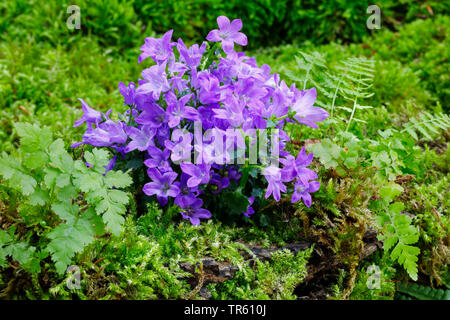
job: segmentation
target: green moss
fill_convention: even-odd
[[[104,237],[88,247],[78,256],[77,263],[81,271],[81,290],[68,290],[65,280],[49,289],[54,298],[109,299],[161,299],[200,298],[197,292],[188,284],[195,276],[180,269],[180,264],[186,262],[193,265],[200,264],[203,258],[208,257],[213,258],[217,261],[237,266],[239,270],[232,280],[228,280],[218,285],[210,284],[212,298],[219,299],[229,298],[242,299],[294,299],[293,291],[296,285],[302,281],[306,274],[306,263],[313,249],[302,252],[295,256],[289,251],[278,251],[274,253],[270,262],[262,262],[257,259],[253,261],[254,265],[243,259],[242,250],[249,252],[240,235],[247,233],[247,239],[254,243],[266,242],[272,244],[269,237],[261,237],[263,230],[256,231],[254,225],[238,229],[211,220],[198,226],[193,226],[187,221],[173,223],[173,216],[178,212],[174,210],[165,214],[154,204],[149,206],[148,213],[137,219],[130,216],[127,220],[123,234],[119,237]],[[246,288],[252,288],[249,292]]]
[[[271,262],[262,262],[257,260],[253,268],[246,267],[238,271],[234,279],[218,284],[212,284],[208,286],[214,299],[219,299],[223,300],[234,299],[269,300],[269,299],[294,300],[297,298],[293,293],[296,286],[303,281],[306,275],[306,265],[313,249],[309,249],[294,256],[293,253],[287,250],[273,252]]]

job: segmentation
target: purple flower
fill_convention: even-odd
[[[143,53],[139,56],[138,61],[140,63],[147,58],[150,57],[157,63],[162,63],[168,60],[172,53],[172,48],[176,43],[171,43],[171,39],[173,30],[167,32],[160,38],[146,37],[144,45],[140,49]]]
[[[128,153],[136,149],[140,151],[145,151],[150,147],[154,145],[153,137],[155,136],[156,132],[154,129],[148,126],[142,126],[140,129],[132,127],[128,129],[128,134],[132,141],[126,146],[125,152]]]
[[[299,153],[296,159],[291,155],[288,155],[285,159],[281,158],[279,161],[285,165],[281,171],[282,177],[282,181],[285,182],[291,181],[297,177],[305,182],[312,180],[317,179],[317,174],[313,171],[307,168],[306,167],[312,162],[313,156],[312,152],[306,156],[306,151],[304,147]]]
[[[198,85],[201,87],[198,93],[198,97],[199,101],[203,104],[208,104],[215,103],[220,101],[220,84],[218,79],[214,76],[210,74],[202,72],[198,76]]]
[[[237,182],[240,180],[242,174],[238,171],[238,169],[232,166],[230,166],[228,171],[228,175],[229,179],[233,180]]]
[[[83,135],[82,142],[75,143],[70,146],[74,148],[79,146],[82,144],[86,144],[91,145],[97,147],[107,147],[111,146],[115,144],[125,144],[128,138],[124,130],[125,124],[119,121],[117,123],[109,119],[104,122],[99,124],[98,124],[96,128],[89,126]]]
[[[218,200],[214,195],[226,188],[237,188],[242,174],[241,156],[246,157],[247,147],[258,147],[258,132],[271,128],[278,129],[278,141],[271,140],[267,151],[258,153],[261,161],[279,159],[282,169],[272,164],[262,170],[267,183],[265,197],[280,201],[282,192],[287,192],[287,181],[295,185],[292,202],[302,199],[307,206],[311,205],[311,192],[318,190],[317,174],[308,168],[314,156],[302,149],[295,159],[286,148],[290,138],[284,130],[286,123],[301,123],[317,129],[317,122],[322,121],[329,115],[327,111],[314,106],[317,94],[315,89],[299,91],[293,84],[289,87],[278,74],[272,74],[268,65],[258,66],[255,58],[249,57],[243,52],[235,52],[235,43],[242,46],[247,45],[247,37],[241,32],[242,22],[238,19],[231,21],[222,15],[216,19],[219,27],[208,34],[207,41],[217,42],[213,48],[221,45],[226,54],[223,56],[209,48],[206,64],[202,64],[208,42],[187,47],[183,41],[172,42],[172,29],[159,38],[146,38],[139,57],[139,63],[150,56],[157,64],[143,70],[139,82],[119,83],[119,90],[129,110],[119,115],[120,121],[114,122],[109,117],[109,111],[105,114],[88,107],[85,101],[81,100],[84,115],[73,126],[79,126],[85,122],[87,126],[82,141],[73,145],[88,144],[98,147],[107,147],[114,151],[114,157],[106,167],[107,171],[112,170],[118,154],[125,158],[126,153],[142,154],[151,181],[144,186],[145,194],[154,195],[163,206],[168,202],[168,197],[175,197],[174,203],[181,207],[184,220],[189,218],[194,225],[200,223],[200,218],[210,218],[212,213],[202,208],[203,201],[197,198],[202,194],[208,196],[207,203]],[[254,214],[253,206],[254,197],[250,197],[244,214],[247,218]],[[190,163],[193,155],[196,164]],[[180,179],[175,181],[179,173]]]
[[[247,206],[247,211],[243,213],[245,217],[250,218],[250,216],[254,214],[255,211],[254,210],[251,206],[254,202],[255,198],[256,197],[252,196],[248,198],[249,204],[248,208]]]
[[[294,187],[294,191],[292,195],[291,202],[294,203],[302,199],[304,203],[307,207],[311,207],[312,199],[310,193],[316,192],[320,187],[320,182],[316,181],[305,182],[299,179],[300,180],[296,180]]]
[[[214,128],[206,134],[204,141],[202,136],[197,136],[194,147],[195,151],[195,159],[196,163],[216,164],[220,164],[229,163],[231,160],[231,156],[230,151],[233,152],[232,148],[225,149],[225,143],[224,139],[226,135],[226,132],[217,128]]]
[[[116,164],[117,155],[114,155],[110,160],[108,164],[108,165],[105,166],[105,173],[103,174],[104,176],[110,171],[114,168],[115,162]]]
[[[119,90],[122,95],[124,98],[124,105],[128,105],[130,106],[134,105],[135,99],[135,84],[132,82],[129,83],[128,88],[123,82],[119,82]]]
[[[156,131],[156,135],[157,141],[159,145],[164,146],[166,141],[169,139],[170,139],[170,129],[166,122],[161,125],[163,126],[158,127],[158,128]]]
[[[193,225],[200,225],[200,219],[208,219],[212,216],[211,212],[207,210],[202,208],[203,202],[200,198],[196,198],[191,196],[192,197],[185,197],[181,198],[178,205],[182,208],[181,213],[183,219],[189,219]]]
[[[147,167],[152,168],[157,168],[162,172],[172,171],[171,170],[170,164],[168,161],[170,154],[170,150],[166,149],[163,151],[156,147],[149,147],[148,150],[148,154],[152,157],[144,161],[144,163]]]
[[[166,120],[166,113],[163,108],[155,104],[152,107],[147,110],[143,112],[135,119],[136,123],[146,125],[153,128],[157,128],[161,127]]]
[[[203,42],[201,46],[197,44],[192,45],[189,49],[186,46],[182,40],[183,39],[178,39],[177,48],[180,54],[180,60],[185,63],[188,67],[192,69],[197,68],[201,61],[202,57],[203,54],[206,48],[206,42]]]
[[[211,193],[213,194],[217,194],[221,192],[222,190],[223,189],[228,187],[230,183],[229,180],[230,179],[226,177],[222,177],[220,174],[214,173],[211,176],[210,182],[209,183],[216,186],[216,190],[212,190]]]
[[[141,84],[136,91],[136,95],[150,95],[154,100],[158,100],[160,96],[161,92],[165,92],[169,90],[170,86],[168,82],[166,72],[165,74],[166,63],[159,65],[155,65],[142,71],[141,75],[146,83]]]
[[[187,197],[195,197],[199,195],[200,193],[198,187],[195,187],[191,188],[187,186],[187,182],[190,177],[190,176],[184,173],[181,173],[180,182],[175,182],[179,187],[180,191],[179,195],[175,198],[174,203],[180,207],[182,202],[182,198]]]
[[[149,176],[152,180],[152,182],[146,183],[143,188],[143,192],[147,195],[156,195],[158,200],[162,206],[166,205],[168,201],[168,197],[176,197],[180,191],[178,185],[173,182],[177,178],[177,173],[171,171],[161,174],[159,170],[155,168],[149,168],[147,171]]]
[[[152,108],[157,104],[151,95],[139,94],[141,95],[135,94],[135,101],[136,109],[142,111],[148,110]],[[143,85],[146,82],[142,82]]]
[[[195,165],[195,164],[194,164],[186,162],[180,164],[182,171],[190,176],[192,176],[188,179],[187,183],[188,187],[192,188],[197,186],[200,184],[205,184],[209,182],[210,178],[210,172],[211,166],[206,164]]]
[[[168,105],[167,110],[168,120],[168,124],[170,128],[175,127],[179,125],[182,119],[186,119],[192,121],[199,120],[198,111],[194,108],[186,105],[192,97],[192,94],[185,95],[178,100],[173,92],[169,91],[166,95],[166,101]]]
[[[108,120],[98,125],[98,127],[102,130],[106,131],[109,137],[109,139],[111,143],[122,144],[126,143],[126,142],[128,138],[126,133],[125,132],[126,125],[122,122],[121,121],[115,122],[111,120],[108,119]]]
[[[292,108],[292,111],[296,112],[294,118],[300,123],[309,126],[313,128],[319,128],[315,122],[319,122],[325,120],[329,115],[329,113],[323,109],[318,107],[312,107],[316,99],[317,95],[316,89],[313,88],[308,90],[302,91],[301,96],[297,98],[295,103]]]
[[[202,126],[203,129],[207,130],[212,128],[213,126],[214,113],[213,110],[215,108],[209,107],[199,106],[198,108],[199,116]],[[214,105],[209,105],[212,106]]]
[[[112,142],[110,141],[110,137],[107,131],[104,130],[99,127],[98,127],[94,129],[87,129],[82,138],[82,142],[72,145],[72,147],[76,147],[82,144],[86,144],[91,145],[95,147],[107,147],[111,146]]]
[[[91,108],[90,108],[84,100],[80,98],[78,98],[82,105],[82,109],[84,113],[82,117],[74,123],[73,127],[77,127],[84,123],[85,122],[89,125],[94,123],[95,125],[103,120],[102,113]]]
[[[274,198],[277,202],[280,200],[281,196],[280,191],[286,192],[286,187],[281,181],[281,173],[280,168],[273,166],[269,166],[264,169],[263,174],[265,177],[268,183],[267,192],[266,190],[265,198],[267,198],[272,194]]]
[[[239,127],[242,123],[244,121],[244,117],[243,112],[246,104],[243,100],[239,100],[235,95],[230,95],[224,100],[224,104],[225,108],[221,108],[213,109],[216,118],[223,119],[227,120],[231,126],[235,127]]]
[[[240,19],[236,19],[231,22],[226,16],[219,16],[217,19],[219,29],[215,29],[209,32],[206,38],[209,41],[216,42],[221,41],[223,50],[228,53],[232,51],[234,47],[234,42],[242,46],[247,45],[247,38],[245,34],[239,32],[242,28],[242,22]]]

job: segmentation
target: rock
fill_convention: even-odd
[[[219,262],[212,258],[207,257],[202,259],[203,271],[203,283],[204,285],[208,284],[212,282],[222,282],[233,278],[238,268],[235,266],[225,262]],[[194,274],[199,278],[199,274],[195,270],[195,266],[191,264],[184,262],[179,264],[182,269],[187,272]],[[201,264],[197,263],[197,267]]]
[[[192,273],[195,277],[188,280],[192,287],[196,287],[201,286],[198,292],[200,296],[207,299],[211,297],[210,292],[204,287],[210,283],[218,283],[235,278],[234,277],[239,268],[227,262],[220,262],[210,257],[206,257],[200,260],[203,267],[202,274],[198,272],[199,262],[195,265],[185,262],[179,264],[182,269],[187,272]],[[251,267],[257,258],[262,261],[267,261],[271,259],[272,254],[276,251],[286,249],[290,250],[295,255],[311,246],[310,242],[302,241],[296,243],[292,243],[282,247],[267,249],[259,247],[250,247],[249,249],[252,253],[252,255],[244,250],[240,250],[241,254]]]
[[[363,239],[367,241],[368,240],[370,240],[376,238],[378,233],[377,232],[375,229],[369,227],[366,231],[363,237]]]
[[[212,297],[212,296],[210,292],[207,288],[203,287],[202,287],[199,292],[199,295],[204,298],[207,299],[213,298]]]
[[[301,251],[308,249],[311,245],[311,243],[304,241],[300,241],[300,242],[288,244],[286,246],[275,248],[268,249],[259,247],[249,247],[250,251],[252,252],[254,256],[262,261],[266,261],[270,260],[272,255],[275,251],[287,249],[291,251],[295,256]],[[247,251],[241,250],[240,252],[244,259],[248,260],[254,258],[249,255]]]
[[[366,258],[372,254],[379,249],[379,244],[375,242],[376,243],[371,243],[365,244],[363,251],[362,251],[360,259],[362,260]]]

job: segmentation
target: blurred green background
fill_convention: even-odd
[[[0,101],[2,116],[1,141],[10,140],[11,133],[10,120],[26,117],[37,117],[41,122],[52,124],[56,132],[64,134],[77,115],[78,97],[83,97],[101,110],[120,104],[117,87],[119,81],[136,81],[142,67],[137,64],[139,49],[147,36],[155,36],[174,28],[173,41],[181,37],[187,43],[202,42],[210,29],[216,28],[216,16],[224,14],[231,19],[240,18],[243,22],[243,32],[248,35],[249,45],[245,49],[256,55],[259,62],[270,62],[274,71],[281,72],[294,63],[293,55],[300,49],[308,51],[315,50],[325,53],[333,59],[340,59],[347,54],[377,57],[379,62],[385,64],[379,70],[378,85],[391,88],[380,93],[378,104],[387,97],[417,97],[419,104],[435,105],[439,103],[446,109],[449,102],[449,50],[448,35],[450,1],[378,1],[374,3],[364,0],[353,1],[335,0],[312,1],[290,0],[217,1],[169,0],[154,1],[86,0],[66,1],[7,0],[0,3]],[[377,4],[381,10],[381,29],[370,30],[365,26],[369,15],[366,11],[369,4]],[[81,29],[68,29],[66,22],[70,15],[66,9],[71,5],[78,5],[81,16]],[[392,69],[397,70],[396,75],[384,72]],[[53,121],[55,115],[64,121]],[[8,149],[7,141],[0,149]]]

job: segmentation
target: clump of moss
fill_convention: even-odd
[[[74,299],[203,299],[198,286],[200,282],[198,277],[201,272],[190,273],[181,268],[184,262],[201,268],[204,257],[212,258],[221,263],[236,266],[239,270],[233,279],[217,284],[209,284],[212,299],[295,299],[294,288],[306,275],[306,264],[312,248],[294,255],[291,251],[275,251],[269,261],[262,262],[256,257],[249,261],[244,258],[243,251],[252,254],[248,248],[249,244],[267,245],[275,243],[281,236],[271,228],[266,234],[252,224],[239,228],[211,220],[198,226],[194,226],[185,221],[174,222],[174,217],[179,213],[175,207],[169,209],[164,212],[155,204],[149,204],[147,213],[138,218],[130,215],[127,219],[121,237],[103,237],[88,247],[78,256],[77,263],[80,273],[80,289],[69,290],[66,285],[67,280],[71,281],[69,276],[49,290],[53,298]]]
[[[261,262],[257,259],[253,267],[247,266],[238,271],[234,279],[219,284],[215,283],[208,286],[213,298],[225,300],[230,299],[252,299],[261,300],[272,299],[293,300],[297,298],[294,294],[294,290],[297,285],[303,281],[307,273],[306,269],[306,265],[313,249],[311,248],[295,255],[290,250],[280,250],[273,253],[270,261]]]

